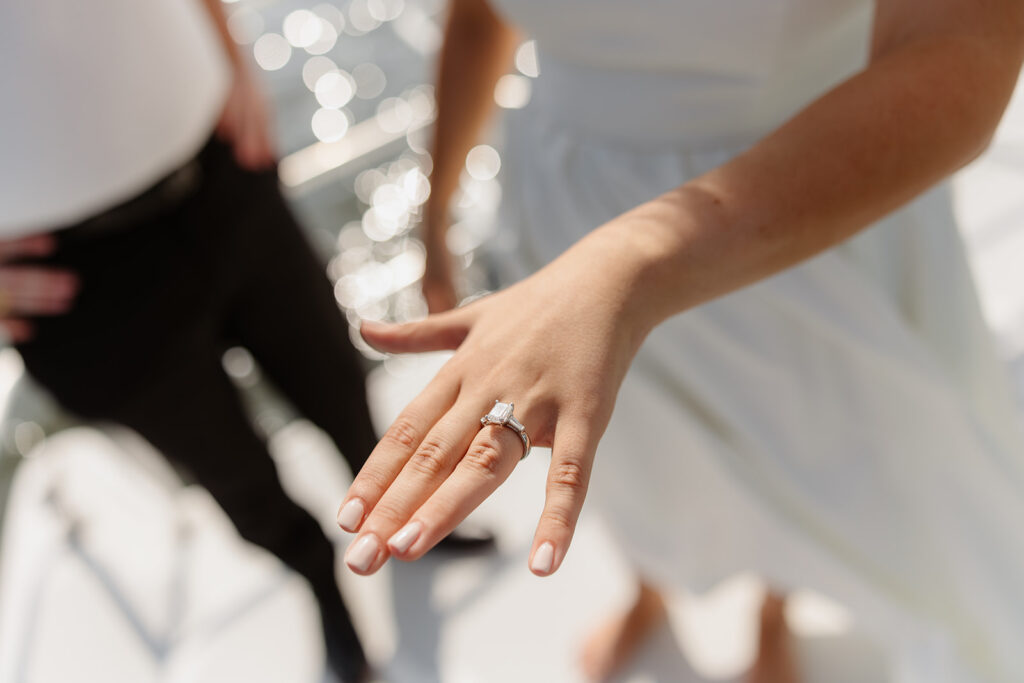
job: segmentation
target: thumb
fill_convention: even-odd
[[[399,324],[389,324],[367,321],[363,322],[360,329],[363,338],[372,346],[382,351],[393,353],[409,353],[457,349],[470,331],[472,320],[466,309],[460,308],[431,316],[421,321]]]

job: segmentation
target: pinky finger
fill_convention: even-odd
[[[584,501],[588,486],[598,439],[592,426],[583,420],[562,419],[557,426],[552,448],[552,456],[547,478],[545,504],[535,536],[530,557],[530,570],[539,577],[553,574],[560,566],[569,548]]]

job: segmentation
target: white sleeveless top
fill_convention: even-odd
[[[666,321],[647,338],[625,380],[595,463],[591,496],[637,569],[655,581],[700,590],[739,571],[754,571],[781,590],[811,587],[843,602],[890,653],[892,680],[901,683],[971,683],[1024,680],[1024,533],[1024,442],[1020,418],[983,320],[945,185],[941,185],[844,243],[796,267]],[[727,161],[866,63],[873,3],[864,0],[495,0],[498,9],[537,41],[540,71],[529,106],[509,115],[502,167],[502,202],[494,244],[509,280],[538,269],[598,225]]]
[[[62,227],[121,202],[143,190],[195,154],[211,133],[226,96],[228,73],[222,49],[201,0],[4,0],[0,5],[0,238]]]
[[[863,64],[867,50],[866,29],[871,17],[871,3],[860,0],[645,0],[636,3],[611,0],[497,0],[496,5],[537,40],[544,77],[537,82],[536,104],[576,128],[612,138],[672,144],[692,150],[750,141],[771,130],[793,113],[794,106],[807,101]]]

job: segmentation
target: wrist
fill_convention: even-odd
[[[590,252],[584,259],[591,259],[593,270],[602,274],[621,295],[622,316],[641,340],[655,327],[670,317],[702,303],[715,295],[718,280],[714,273],[716,259],[711,255],[701,255],[699,235],[709,230],[725,230],[726,223],[720,202],[710,193],[695,186],[686,185],[664,194],[610,221],[593,232],[578,245]]]

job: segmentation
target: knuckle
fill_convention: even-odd
[[[502,468],[502,457],[495,443],[488,438],[474,443],[464,457],[463,462],[467,465],[487,476],[497,476]]]
[[[392,501],[383,499],[374,507],[363,526],[363,530],[397,529],[405,520],[406,516],[403,511]]]
[[[534,446],[550,446],[554,440],[555,430],[555,426],[551,420],[541,422],[530,428],[528,432]]]
[[[392,480],[387,474],[369,466],[364,466],[357,475],[350,489],[351,494],[362,498],[365,502],[370,503],[378,498],[388,487]]]
[[[581,464],[575,461],[570,460],[560,462],[556,464],[552,464],[549,476],[549,483],[550,487],[556,490],[567,490],[574,493],[581,492],[586,488],[587,482],[587,477],[584,469]]]
[[[435,375],[435,379],[447,382],[451,382],[454,386],[456,393],[461,389],[461,378],[463,370],[460,356],[455,354],[445,362]]]
[[[436,438],[428,437],[418,447],[409,461],[409,465],[417,472],[431,477],[436,477],[445,473],[448,468],[448,453],[449,449],[444,442]]]
[[[541,517],[541,524],[550,530],[569,531],[573,530],[573,518],[571,514],[563,508],[556,506],[551,506],[544,510]]]
[[[416,447],[419,441],[419,436],[418,431],[410,419],[404,416],[400,416],[392,424],[385,433],[381,440],[405,450],[410,450]]]

